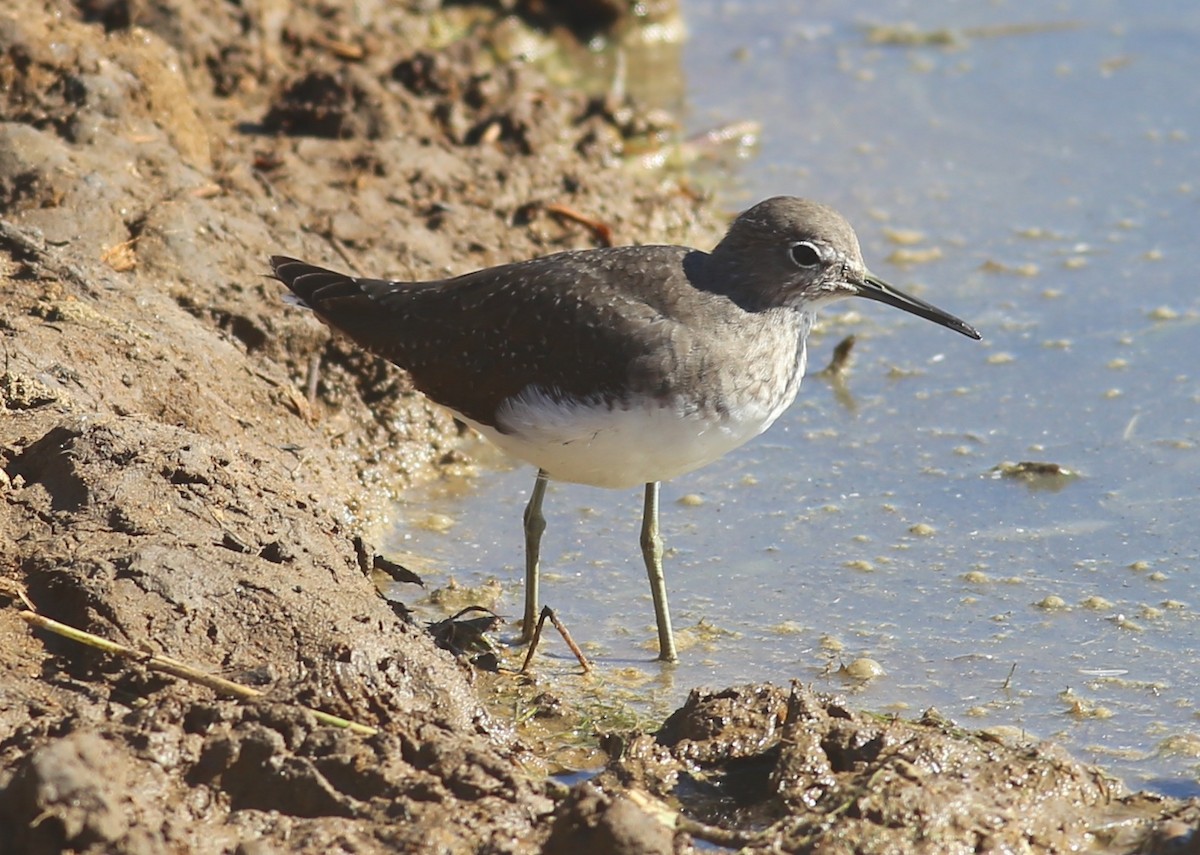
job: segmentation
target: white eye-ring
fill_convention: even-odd
[[[802,268],[812,268],[818,266],[822,260],[822,253],[820,247],[809,241],[799,241],[791,244],[789,251],[790,258],[796,265]]]

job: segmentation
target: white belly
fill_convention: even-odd
[[[793,387],[775,401],[752,401],[730,409],[722,415],[687,410],[683,405],[648,402],[628,408],[611,408],[599,402],[557,402],[540,390],[530,386],[502,407],[497,418],[504,431],[465,420],[503,451],[547,471],[552,479],[609,488],[626,488],[654,481],[665,481],[709,464],[766,430],[791,403],[799,384],[799,375]]]

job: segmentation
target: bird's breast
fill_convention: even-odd
[[[720,366],[688,383],[667,387],[657,394],[597,395],[584,398],[563,396],[555,390],[530,385],[500,404],[492,426],[467,421],[504,452],[547,471],[554,479],[603,487],[626,488],[652,481],[665,481],[711,463],[765,431],[795,399],[806,364],[804,336],[798,336],[783,353],[777,350]]]

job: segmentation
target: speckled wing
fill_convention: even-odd
[[[661,394],[662,377],[689,355],[678,352],[677,340],[692,338],[673,320],[679,300],[712,298],[673,280],[686,278],[683,259],[693,250],[664,246],[602,249],[564,253],[483,270],[446,280],[407,282],[355,278],[284,257],[271,258],[274,275],[327,324],[370,351],[409,371],[416,386],[433,400],[480,424],[497,427],[496,412],[501,403],[532,383],[548,395],[585,400],[606,396],[619,400],[632,393]]]

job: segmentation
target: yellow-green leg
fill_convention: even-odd
[[[667,662],[674,662],[678,660],[671,622],[662,562],[663,551],[658,519],[659,482],[650,482],[645,485],[645,498],[640,542],[650,584],[656,617],[660,650],[658,659]]]
[[[525,587],[525,607],[520,639],[525,642],[531,641],[539,610],[539,578],[540,542],[547,523],[542,513],[542,504],[547,484],[548,477],[545,471],[539,469],[531,495],[524,514],[525,552],[526,564]]]

